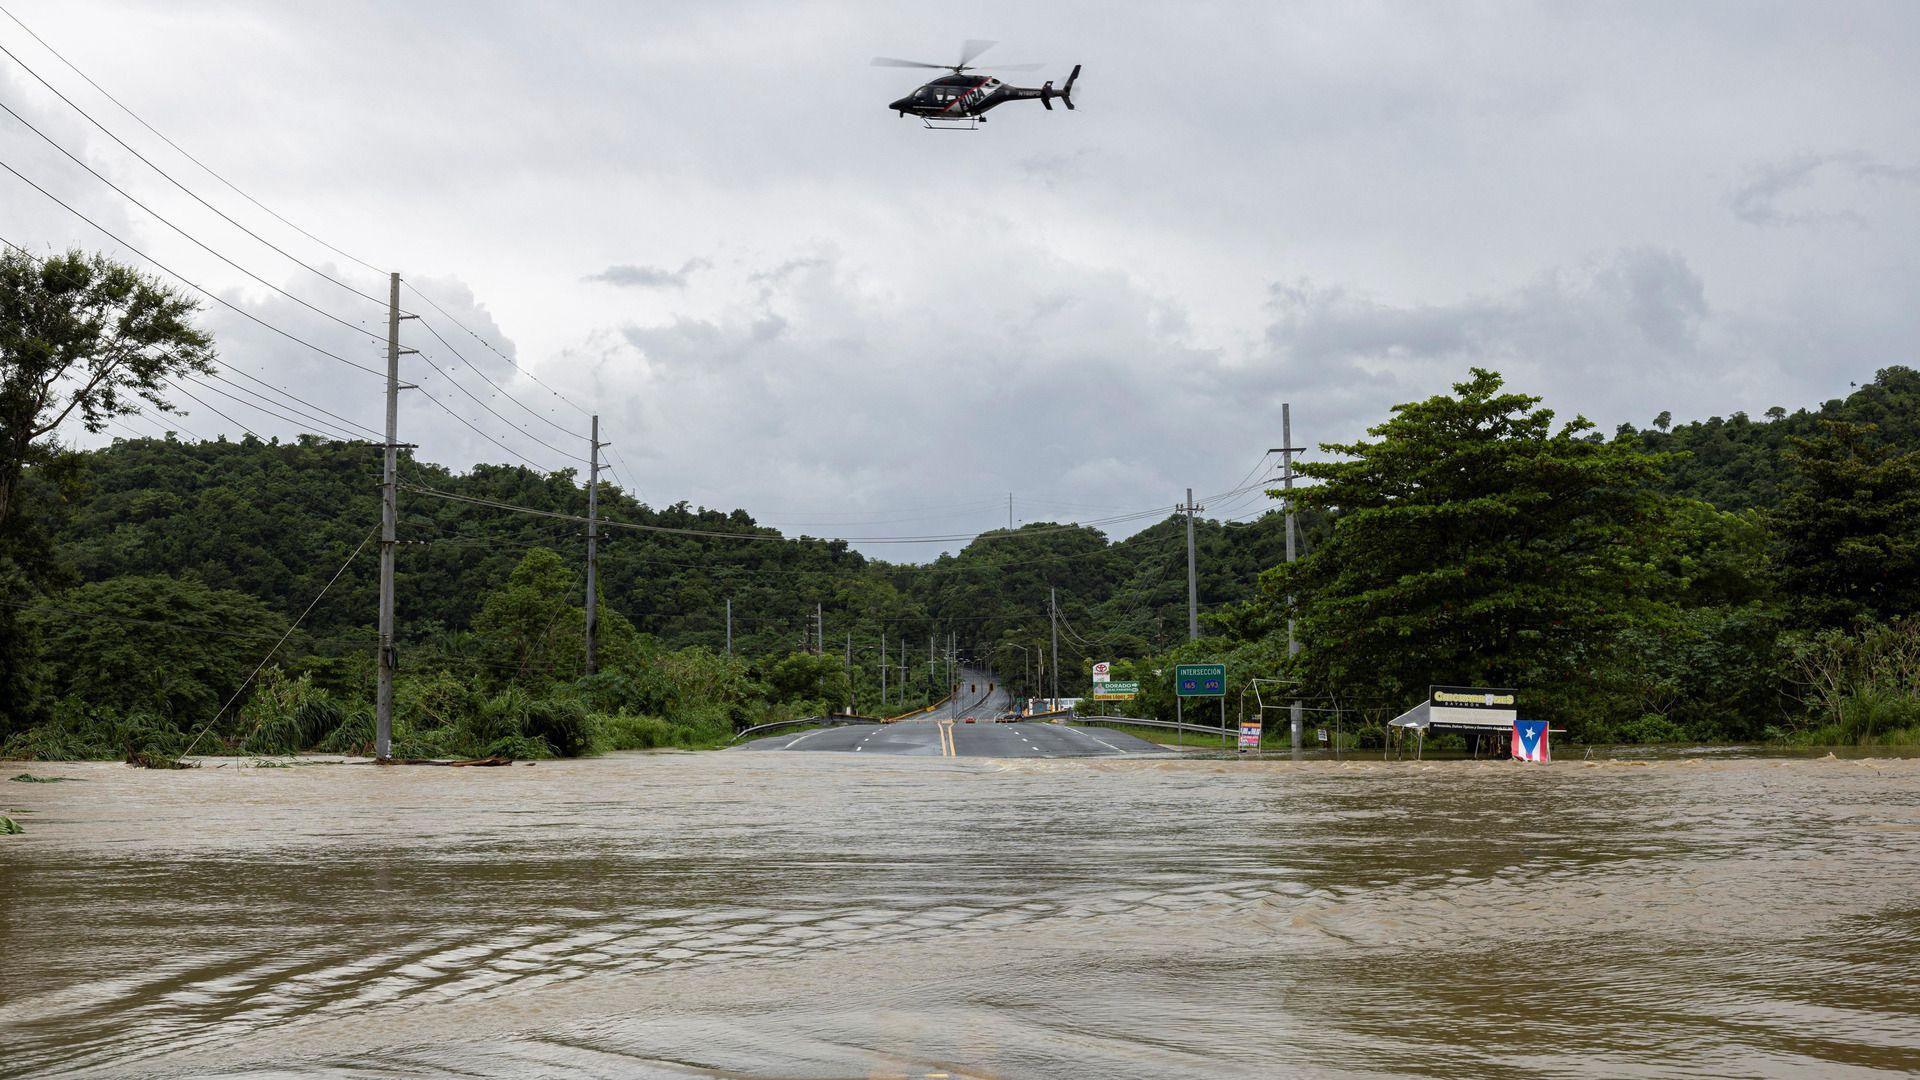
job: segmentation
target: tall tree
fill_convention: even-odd
[[[1659,537],[1659,498],[1652,490],[1660,460],[1625,441],[1602,442],[1582,417],[1558,426],[1537,397],[1503,391],[1499,374],[1477,368],[1453,393],[1398,406],[1368,441],[1323,447],[1348,459],[1296,466],[1319,483],[1294,492],[1303,505],[1332,514],[1334,525],[1319,547],[1301,561],[1269,571],[1262,580],[1269,603],[1281,609],[1294,596],[1304,645],[1300,667],[1314,694],[1332,693],[1359,705],[1417,701],[1429,683],[1515,685],[1562,718],[1605,671],[1618,631],[1645,596]]]
[[[1803,620],[1818,626],[1843,626],[1862,617],[1883,619],[1920,610],[1920,450],[1899,450],[1879,438],[1875,424],[1825,421],[1812,438],[1792,437],[1787,455],[1790,471],[1786,494],[1772,517],[1784,548],[1783,570],[1789,596]]]
[[[173,408],[161,394],[166,380],[176,375],[212,371],[212,339],[189,322],[197,303],[150,277],[100,256],[75,251],[42,260],[12,249],[0,255],[0,527],[6,525],[25,466],[47,450],[49,436],[75,415],[88,431],[101,431],[109,418],[138,410],[143,401],[164,412]]]

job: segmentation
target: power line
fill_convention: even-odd
[[[426,363],[445,380],[472,400],[485,411],[510,427],[518,427],[455,379],[424,353],[416,353],[422,361]],[[556,454],[587,464],[587,459],[578,457],[548,443],[520,427],[520,429],[528,438]]]
[[[377,438],[381,438],[365,426],[334,413],[287,391],[252,375],[234,365],[228,364],[225,369],[250,381],[267,388],[295,403],[301,405],[339,421],[347,425],[367,432]],[[46,266],[46,261],[25,248],[1,236],[0,243],[19,252],[28,259],[44,267]],[[242,391],[257,397],[262,396],[238,386],[217,372],[207,372],[207,377],[229,384]],[[201,441],[206,441],[205,437],[182,425],[178,425],[181,430]],[[348,441],[354,441],[357,437],[349,435],[343,436],[330,432],[315,432]],[[70,274],[62,272],[59,277],[71,284],[83,284]],[[326,426],[325,422],[319,421],[317,417],[308,416],[306,417],[322,427]],[[298,413],[299,410],[274,402],[276,406]],[[244,404],[251,404],[228,394],[222,394],[229,399],[239,401]],[[151,359],[165,359],[168,354],[163,353],[157,357],[150,356]],[[299,421],[290,421],[299,427]],[[277,417],[283,420],[289,419],[287,417]]]
[[[174,390],[229,422],[257,440],[265,442],[263,438],[239,421],[215,408],[191,393],[180,387],[176,382],[172,384]]]
[[[925,543],[992,539],[1009,534],[970,535],[823,537],[787,537],[774,533],[734,533],[641,524],[602,519],[602,523],[614,527],[653,532],[706,537],[714,539],[853,544],[860,543],[885,544]],[[451,493],[424,486],[410,486],[411,490],[445,499],[471,503],[497,509],[567,520],[585,521],[584,517]],[[1039,533],[1078,531],[1098,525],[1156,515],[1163,511],[1156,509],[1117,518],[1025,530],[1020,536],[1029,536]]]
[[[512,359],[459,320],[410,281],[404,281],[408,289],[456,326],[467,333],[483,346],[559,399],[587,416],[592,416],[591,412],[547,384],[531,371],[521,367]]]
[[[509,391],[495,382],[481,369],[470,361],[456,349],[422,317],[418,321],[423,328],[458,360],[500,394],[504,396],[529,414],[568,436],[579,438],[579,432],[569,429],[542,415],[522,402]]]
[[[506,445],[471,421],[462,416],[423,388],[414,387],[423,397],[462,424],[492,444],[540,474],[550,476],[554,474],[553,470],[545,469]]]
[[[247,394],[262,401],[271,401],[258,394],[223,379],[233,390],[223,390],[191,376],[182,375],[177,377],[192,383],[211,393],[219,395],[226,399],[292,425],[303,432],[318,435],[343,442],[360,442],[365,440],[359,436],[332,430],[316,418],[294,409],[288,409],[315,425],[311,428],[306,428],[301,419],[287,416],[263,405],[236,395]]]
[[[209,254],[266,288],[325,318],[378,341],[385,341],[379,335],[317,306],[269,281],[216,250],[109,179],[28,121],[4,102],[0,102],[0,108],[55,149],[127,200]]]
[[[344,573],[375,533],[376,529],[368,532],[307,606],[267,652],[249,675],[227,700],[215,717],[206,724],[179,756],[184,758],[196,746],[200,738],[218,722],[252,682],[267,663]]]
[[[17,57],[0,44],[0,51],[96,128],[188,196],[252,238],[309,272],[363,298],[383,306],[385,302],[309,264],[281,248],[231,217],[187,187],[122,139]]]
[[[334,277],[303,261],[251,230],[209,202],[127,143],[83,108],[69,98],[11,51],[0,45],[0,50],[62,101],[127,151],[180,190],[249,236],[312,273],[371,302],[386,306],[386,302]],[[124,190],[79,158],[71,153],[5,104],[0,102],[0,108],[12,115],[42,139],[124,197],[212,255],[264,286],[313,311],[350,329],[379,341],[383,340],[379,335],[316,306],[248,270],[203,242]],[[371,264],[352,256],[293,224],[239,188],[160,133],[130,108],[102,88],[75,65],[49,45],[8,10],[6,15],[64,64],[139,123],[209,174],[246,199],[305,236],[366,267],[378,271]],[[432,326],[427,326],[428,331],[452,353],[496,389],[529,413],[548,423],[553,422],[532,409],[487,377],[484,372],[466,360]],[[445,317],[459,326],[519,370],[524,370],[449,313],[409,283],[410,287]],[[566,399],[548,386],[549,392]],[[441,372],[452,382],[451,376]],[[557,423],[553,425],[565,432]],[[527,372],[537,382],[541,381]],[[556,452],[565,453],[550,446]]]
[[[342,423],[350,427],[366,433],[375,440],[383,440],[384,436],[365,425],[331,412],[316,404],[252,375],[228,362],[222,370],[239,376],[273,391],[289,400]],[[217,374],[210,377],[222,378]]]
[[[101,86],[38,35],[9,10],[0,6],[0,13],[4,13],[34,40],[82,79],[152,134],[246,200],[297,232],[347,259],[377,273],[384,271],[338,248],[292,223],[245,192],[162,133]]]
[[[347,359],[303,339],[260,318],[193,282],[112,232],[3,161],[0,161],[0,167],[50,200],[81,219],[101,233],[182,283],[239,315],[314,352],[359,370],[384,377],[384,373]]]

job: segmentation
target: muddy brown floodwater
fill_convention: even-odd
[[[1877,1075],[1920,1071],[1920,762],[1899,759],[1505,763],[984,760],[726,752],[627,756],[497,770],[342,766],[149,772],[110,765],[31,765],[84,783],[0,783],[0,812],[15,811],[28,832],[0,839],[0,1074],[148,1076],[1068,1077]]]

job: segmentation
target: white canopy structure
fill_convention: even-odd
[[[1428,730],[1453,731],[1479,735],[1512,731],[1517,717],[1517,693],[1511,689],[1440,686],[1431,686],[1428,697],[1389,722],[1389,732],[1413,732],[1422,747]]]

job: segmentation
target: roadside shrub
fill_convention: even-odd
[[[593,751],[600,752],[651,749],[686,745],[689,732],[658,717],[617,713],[613,714],[594,714],[589,718],[593,731]]]
[[[1886,687],[1875,687],[1849,696],[1841,705],[1842,726],[1853,738],[1866,740],[1903,729],[1920,727],[1920,693],[1900,693]]]
[[[532,738],[524,735],[515,734],[497,740],[487,745],[477,757],[499,757],[517,760],[531,760],[552,757],[551,749],[543,739]]]
[[[523,732],[529,737],[544,740],[556,756],[577,757],[588,752],[591,746],[591,732],[585,707],[576,701],[554,698],[546,698],[531,703],[527,709]]]
[[[56,702],[47,721],[29,731],[18,733],[0,747],[0,756],[23,760],[120,760],[139,752],[173,757],[183,751],[190,736],[145,709],[124,716],[107,707],[94,706],[73,696]]]
[[[461,718],[461,742],[474,749],[492,748],[493,744],[526,736],[526,717],[535,700],[519,688],[507,688],[485,701],[470,716]],[[503,757],[545,757],[545,753],[503,753]]]
[[[339,724],[319,741],[318,749],[327,753],[365,756],[372,753],[375,734],[375,721],[372,709],[361,706],[348,712]]]

